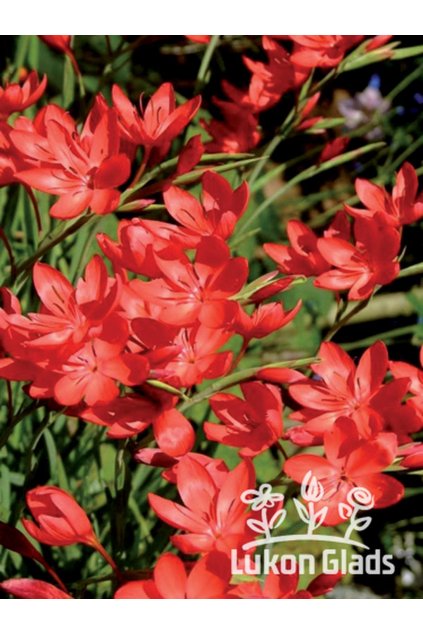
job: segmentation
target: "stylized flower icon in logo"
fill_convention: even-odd
[[[267,483],[261,484],[258,489],[248,489],[241,494],[240,498],[243,503],[251,506],[251,510],[256,515],[246,520],[249,528],[263,537],[258,540],[253,540],[243,545],[244,550],[260,545],[269,545],[277,542],[296,541],[320,541],[334,543],[350,544],[359,548],[368,549],[366,545],[352,538],[353,531],[359,532],[364,530],[371,524],[371,516],[357,517],[358,513],[372,509],[374,505],[374,496],[366,489],[362,487],[355,487],[349,491],[345,502],[338,503],[338,510],[341,517],[349,522],[344,536],[334,535],[318,535],[315,530],[324,524],[328,511],[328,506],[324,504],[325,499],[325,489],[323,485],[310,470],[305,475],[301,485],[301,496],[305,503],[294,497],[293,502],[300,519],[307,527],[307,533],[272,536],[271,531],[283,523],[287,514],[286,509],[282,508],[284,500],[284,494],[273,491],[271,485]]]
[[[284,495],[281,493],[272,492],[272,485],[265,483],[260,485],[259,489],[249,489],[243,492],[241,496],[241,500],[243,503],[251,505],[251,510],[258,511],[267,508],[273,508],[277,503],[282,503],[284,499]]]
[[[324,488],[310,470],[304,476],[301,486],[301,497],[308,503],[307,506],[301,503],[298,499],[294,499],[294,503],[301,519],[308,527],[307,531],[310,536],[315,529],[322,525],[326,517],[328,508],[325,506],[316,512],[315,507],[315,503],[321,501],[324,495]]]
[[[370,492],[370,491],[362,487],[355,487],[348,492],[347,499],[347,503],[339,503],[338,508],[339,515],[345,520],[349,520],[349,524],[345,533],[345,538],[349,539],[353,531],[361,531],[366,529],[371,523],[371,517],[368,516],[357,518],[357,513],[361,511],[373,509],[374,503],[374,497]]]
[[[369,490],[363,487],[355,487],[349,491],[347,496],[347,500],[349,504],[356,507],[361,510],[368,510],[373,508],[375,502],[374,497]]]
[[[251,504],[251,511],[261,511],[261,519],[251,518],[247,519],[247,524],[255,533],[264,534],[266,538],[271,538],[271,530],[280,526],[286,518],[286,510],[282,508],[277,508],[282,506],[284,499],[283,494],[272,491],[272,487],[269,483],[264,483],[257,489],[249,489],[243,492],[240,500],[246,504]],[[274,508],[278,509],[268,518],[268,510]]]
[[[308,502],[318,502],[323,498],[324,494],[324,489],[322,485],[312,473],[310,470],[305,475],[302,482],[301,487],[301,494],[302,498]]]

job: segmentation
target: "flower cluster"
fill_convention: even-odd
[[[121,464],[159,475],[144,493],[145,513],[154,528],[175,529],[147,570],[131,570],[125,557],[108,554],[97,535],[103,535],[70,493],[49,483],[26,491],[26,503],[35,521],[21,520],[26,533],[42,544],[60,548],[79,543],[94,550],[111,568],[115,598],[310,598],[331,592],[341,575],[320,575],[304,588],[298,571],[289,576],[270,573],[263,582],[232,578],[230,554],[257,537],[258,528],[279,528],[287,515],[283,505],[298,483],[303,483],[299,507],[316,526],[336,526],[364,508],[354,497],[361,487],[369,491],[376,509],[396,504],[405,494],[401,481],[385,471],[395,466],[401,471],[423,467],[423,449],[414,436],[423,429],[423,371],[409,363],[390,359],[382,340],[369,345],[357,363],[331,337],[343,323],[350,300],[366,305],[377,291],[399,277],[405,227],[423,218],[423,202],[415,169],[407,162],[399,169],[391,192],[377,182],[357,178],[354,185],[360,207],[346,205],[319,235],[298,218],[287,222],[288,244],[268,241],[262,248],[278,269],[264,272],[242,254],[236,234],[255,202],[249,182],[221,175],[227,168],[221,154],[248,152],[260,143],[259,117],[292,91],[297,101],[290,132],[309,130],[324,119],[310,115],[320,99],[312,74],[340,68],[349,51],[360,44],[363,55],[382,48],[390,37],[364,40],[364,36],[285,36],[262,37],[265,61],[242,58],[251,75],[247,91],[224,81],[226,100],[215,99],[223,119],[200,121],[210,139],[189,135],[189,125],[199,120],[202,97],[181,98],[170,83],[163,83],[135,106],[120,85],[111,85],[110,95],[95,94],[90,111],[79,121],[56,103],[46,103],[30,116],[21,114],[42,99],[48,84],[33,71],[21,81],[0,88],[0,185],[20,187],[30,198],[40,221],[39,195],[49,202],[45,220],[56,223],[59,234],[47,235],[27,261],[15,263],[7,226],[1,233],[10,251],[10,278],[1,289],[0,328],[0,378],[8,382],[11,432],[26,410],[13,411],[12,395],[22,391],[33,408],[105,428],[109,442],[125,453]],[[332,291],[340,316],[312,359],[289,358],[269,365],[254,357],[257,340],[287,333],[304,306],[288,292],[311,277],[316,288]],[[0,581],[0,589],[20,598],[72,598],[76,595],[18,529],[0,524],[0,544],[40,563],[53,582],[23,578]],[[90,223],[94,227],[96,250],[77,273],[62,273],[61,260],[48,258],[53,248]],[[41,36],[44,44],[65,55],[82,82],[70,36]],[[278,465],[276,494],[256,475],[257,459],[267,456]],[[344,152],[344,139],[338,139],[320,156],[323,161]],[[107,213],[116,220],[117,234],[98,224]],[[209,36],[187,36],[193,43],[210,45]],[[195,405],[206,405],[201,421],[193,412]],[[122,490],[129,500],[129,475]]]
[[[405,163],[397,175],[396,182],[391,195],[382,187],[364,179],[357,179],[355,185],[357,195],[365,209],[356,208],[346,205],[344,212],[340,212],[320,239],[306,224],[296,220],[289,221],[287,230],[290,242],[289,246],[270,243],[264,245],[265,252],[275,261],[282,272],[294,276],[302,275],[315,277],[315,287],[338,291],[348,291],[348,300],[363,300],[369,298],[377,287],[392,282],[398,275],[400,270],[399,261],[402,227],[417,221],[423,216],[423,196],[417,197],[418,182],[415,170],[409,163]],[[351,226],[348,216],[354,220]]]
[[[284,95],[291,91],[298,91],[308,78],[313,68],[334,68],[341,62],[348,50],[362,40],[362,36],[289,36],[263,36],[262,41],[263,51],[267,58],[266,62],[257,61],[245,56],[243,62],[252,75],[248,87],[245,91],[235,87],[227,81],[223,81],[222,88],[228,100],[214,99],[220,110],[222,120],[202,123],[213,139],[207,146],[210,151],[224,151],[230,153],[244,152],[253,148],[260,142],[260,133],[258,127],[260,114],[276,105]],[[298,130],[305,129],[320,121],[322,117],[307,117],[316,105],[321,93],[317,93],[304,104],[298,114]],[[278,43],[277,39],[286,39],[291,53],[282,45]]]

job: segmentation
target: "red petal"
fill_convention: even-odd
[[[245,510],[245,506],[240,499],[240,495],[247,489],[252,487],[255,483],[255,474],[254,467],[251,461],[247,460],[243,460],[234,470],[230,472],[225,480],[217,498],[216,511],[217,520],[221,526],[229,526],[234,523]]]
[[[174,502],[170,501],[155,494],[149,492],[148,499],[150,505],[159,518],[173,526],[180,529],[195,532],[202,534],[208,530],[208,525],[204,522],[191,511],[183,506]]]
[[[54,205],[50,208],[50,215],[53,217],[63,219],[76,217],[89,207],[93,195],[92,190],[85,189],[87,190],[77,191],[71,193],[62,195]]]
[[[172,217],[185,227],[189,228],[197,232],[206,232],[207,223],[204,217],[204,212],[202,206],[193,195],[175,186],[171,186],[164,192],[163,196],[166,207]]]
[[[385,201],[387,197],[386,191],[381,187],[367,180],[358,178],[355,182],[355,187],[358,197],[367,209],[377,212],[385,212]]]
[[[225,554],[217,552],[213,552],[201,558],[194,566],[188,578],[187,587],[187,599],[214,599],[221,598],[228,587],[231,576],[230,561]]]
[[[352,451],[348,457],[346,462],[345,469],[346,474],[354,481],[357,477],[379,472],[383,470],[392,464],[397,454],[397,439],[395,434],[391,433],[380,433],[375,440],[369,440],[362,446]]]
[[[205,513],[208,513],[217,491],[216,486],[206,468],[190,457],[187,456],[180,461],[178,466],[177,481],[178,491],[185,505],[200,517]]]
[[[318,480],[329,479],[335,480],[340,477],[340,472],[336,467],[330,464],[328,460],[320,456],[309,454],[302,454],[290,458],[285,462],[284,469],[285,473],[296,482],[301,483],[307,472],[310,471]]]
[[[93,213],[100,215],[104,215],[112,212],[118,207],[120,199],[120,195],[119,191],[112,189],[98,189],[93,192],[91,200],[89,205]]]
[[[38,295],[46,308],[55,315],[70,318],[70,306],[74,304],[73,294],[75,289],[66,278],[58,271],[49,265],[39,262],[34,265],[33,272],[33,281]]]
[[[396,503],[402,499],[404,495],[404,486],[393,477],[383,474],[372,474],[374,475],[362,476],[355,479],[355,485],[361,487],[365,488],[373,494],[375,499],[375,508],[382,508],[390,506]]]
[[[165,410],[154,422],[153,426],[155,438],[161,450],[165,453],[173,457],[184,455],[192,450],[195,440],[195,434],[193,428],[187,419],[176,409]]]
[[[157,589],[164,599],[186,599],[186,593],[187,576],[183,562],[175,555],[171,553],[166,553],[160,557],[155,567],[154,574],[154,579]]]
[[[340,571],[339,573],[327,574],[320,574],[308,585],[307,590],[309,592],[314,596],[320,596],[327,593],[332,591],[336,584],[342,579],[343,575]]]
[[[119,154],[106,159],[102,163],[95,174],[94,183],[96,189],[112,189],[119,186],[129,178],[131,166],[130,162],[127,156],[123,154]]]
[[[162,598],[157,591],[154,582],[150,581],[133,581],[125,584],[119,588],[114,595],[114,599],[157,599]]]
[[[381,385],[388,369],[388,354],[386,346],[382,341],[378,341],[365,351],[358,364],[355,379],[356,391],[364,398],[373,394]]]
[[[0,588],[5,591],[20,599],[72,599],[73,597],[49,583],[43,581],[31,579],[12,579],[0,583]]]

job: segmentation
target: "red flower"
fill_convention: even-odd
[[[330,266],[318,248],[318,238],[314,232],[306,225],[300,221],[296,220],[290,220],[287,225],[287,230],[290,246],[281,245],[273,243],[267,243],[263,245],[265,252],[271,259],[275,261],[282,272],[291,275],[301,275],[310,276],[319,275],[329,270]],[[338,214],[328,229],[323,233],[327,237],[332,237],[337,236],[348,239],[349,235],[349,224],[345,214]]]
[[[343,238],[325,237],[318,240],[318,249],[321,255],[333,268],[329,271],[321,273],[314,282],[316,287],[337,291],[348,291],[348,300],[362,300],[370,297],[377,285],[387,285],[396,278],[400,269],[397,259],[400,247],[400,236],[397,230],[383,221],[379,215],[371,219],[357,218],[354,227],[355,246]]]
[[[98,339],[92,339],[66,360],[57,370],[52,377],[47,377],[47,381],[53,383],[53,394],[56,401],[63,405],[76,405],[83,401],[88,405],[111,402],[120,394],[116,381],[128,386],[140,385],[147,379],[149,368],[147,360],[136,354],[128,353],[124,351],[125,344]],[[43,396],[44,388],[42,377],[40,383],[35,379],[30,389],[30,394],[35,398],[40,397],[39,390]]]
[[[76,289],[59,273],[47,265],[39,263],[35,266],[34,279],[37,290],[43,301],[42,311],[25,317],[16,312],[3,312],[0,327],[3,331],[2,342],[5,349],[13,359],[0,364],[0,375],[5,377],[33,381],[28,391],[33,398],[53,398],[62,405],[75,405],[83,400],[89,405],[110,402],[120,393],[116,381],[128,385],[138,385],[144,382],[149,372],[148,360],[142,355],[128,351],[129,326],[126,318],[116,311],[120,285],[118,279],[109,278],[107,270],[98,255],[87,266],[85,278],[78,281]],[[22,376],[18,375],[22,368]]]
[[[320,361],[311,365],[312,370],[316,373],[317,378],[297,382],[290,386],[289,394],[305,408],[291,417],[305,422],[304,429],[314,435],[320,436],[332,427],[336,419],[341,416],[351,417],[357,425],[360,435],[367,437],[382,429],[383,422],[373,404],[376,397],[391,407],[402,400],[404,391],[398,396],[395,389],[395,382],[383,386],[383,381],[388,369],[388,355],[386,347],[382,342],[376,342],[364,353],[357,367],[347,353],[335,343],[322,343],[318,354]]]
[[[78,133],[75,122],[63,111],[57,107],[48,106],[38,116],[33,128],[28,130],[17,129],[11,132],[12,141],[17,148],[34,166],[19,172],[18,176],[21,181],[38,190],[59,196],[59,200],[50,208],[50,215],[59,218],[72,218],[79,215],[89,207],[93,213],[102,215],[114,211],[119,204],[120,194],[116,188],[128,179],[130,172],[130,161],[125,154],[120,153],[120,137],[116,113],[112,109],[105,112],[94,125],[94,117],[89,115],[82,132]]]
[[[391,35],[377,35],[370,39],[366,44],[365,50],[368,52],[371,51],[375,50],[382,47],[391,40],[393,36]],[[388,51],[390,50],[389,48]]]
[[[86,267],[85,279],[80,279],[75,289],[61,273],[48,265],[39,262],[35,264],[33,272],[34,285],[42,304],[40,313],[29,313],[27,317],[21,316],[19,302],[15,307],[3,312],[3,346],[16,360],[20,358],[32,362],[46,361],[46,353],[54,353],[55,365],[80,348],[88,336],[93,336],[109,338],[112,326],[114,338],[119,320],[122,325],[123,319],[112,313],[116,307],[120,288],[119,280],[108,276],[107,269],[99,256],[95,256]],[[127,334],[127,328],[123,330]]]
[[[87,545],[95,549],[108,563],[116,571],[116,564],[102,546],[95,533],[88,517],[84,511],[70,494],[55,486],[41,486],[27,492],[26,499],[27,505],[34,518],[35,523],[29,520],[23,519],[22,524],[31,537],[43,544],[54,546],[66,546],[78,543]]]
[[[274,281],[271,281],[278,275],[278,271],[272,271],[262,276],[253,282],[250,288],[254,291],[249,297],[249,303],[258,304],[275,295],[289,288],[293,281],[288,277],[280,278]],[[258,290],[253,290],[256,288],[258,283]]]
[[[178,251],[163,252],[155,256],[156,262],[161,272],[162,278],[139,284],[139,288],[146,302],[160,307],[159,320],[173,325],[190,326],[198,319],[205,326],[216,328],[229,324],[235,318],[238,304],[230,299],[243,287],[248,274],[248,261],[241,257],[231,258],[229,248],[219,237],[207,237],[200,241],[197,248],[194,264],[184,255]]]
[[[401,459],[400,465],[405,468],[410,470],[423,468],[423,443],[416,443],[411,446],[399,451],[400,456],[406,456]]]
[[[298,571],[291,574],[276,574],[271,571],[266,577],[263,585],[259,581],[249,582],[243,582],[230,589],[228,594],[228,598],[246,599],[309,599],[326,594],[332,591],[334,587],[343,576],[340,574],[320,574],[310,582],[305,590],[298,590],[299,576]]]
[[[249,190],[246,182],[242,183],[237,189],[233,190],[228,182],[221,175],[207,170],[202,178],[202,199],[201,203],[191,194],[175,186],[169,187],[163,194],[165,205],[171,216],[199,240],[203,236],[217,236],[225,240],[231,236],[237,222],[247,208],[249,197]]]
[[[423,370],[412,365],[411,364],[399,361],[392,361],[390,364],[390,369],[395,379],[404,379],[409,381],[408,390],[413,396],[406,402],[411,405],[412,405],[422,418],[423,416]],[[423,366],[423,345],[420,349],[420,365]]]
[[[358,197],[365,207],[361,209],[345,206],[346,210],[353,216],[367,218],[373,218],[377,214],[381,214],[386,222],[396,227],[418,221],[423,215],[423,197],[421,196],[416,200],[418,189],[418,181],[416,172],[413,166],[405,162],[396,177],[396,183],[392,191],[392,196],[382,187],[364,179],[357,179],[354,184]]]
[[[200,134],[190,137],[190,138],[180,151],[177,162],[177,166],[173,177],[169,177],[172,181],[174,177],[180,176],[189,172],[198,164],[204,153],[205,149]]]
[[[203,44],[207,44],[209,43],[211,39],[211,35],[185,35],[185,37],[193,42]]]
[[[136,109],[118,85],[114,85],[112,91],[113,103],[118,114],[121,128],[126,139],[131,143],[137,146],[141,145],[149,151],[156,147],[160,157],[166,155],[169,150],[171,142],[180,134],[196,114],[200,106],[201,100],[200,95],[177,107],[173,88],[170,83],[163,83],[151,97],[145,109],[142,104],[142,95],[140,99],[140,109],[142,114],[138,113]]]
[[[221,393],[210,398],[210,405],[215,415],[222,421],[224,425],[219,425],[207,422],[204,425],[204,431],[208,439],[230,446],[240,448],[240,457],[253,457],[265,451],[282,437],[283,421],[282,417],[283,405],[279,389],[274,386],[255,381],[245,383],[241,385],[244,401],[235,395]]]
[[[54,486],[43,486],[30,490],[26,496],[26,501],[36,523],[25,519],[22,520],[24,527],[31,536],[41,543],[53,546],[65,546],[80,543],[97,548],[99,543],[92,526],[85,512],[78,504],[70,494]]]
[[[193,428],[185,417],[176,409],[166,409],[153,420],[153,429],[154,435],[160,450],[172,457],[180,457],[186,454],[192,449],[195,439],[195,434]]]
[[[186,533],[182,535],[176,535],[171,538],[172,543],[183,552],[188,554],[208,552],[216,550],[226,553],[248,541],[251,534],[246,524],[249,515],[245,511],[245,507],[240,498],[241,493],[247,489],[252,488],[255,481],[253,465],[249,462],[243,461],[231,472],[227,474],[223,483],[218,487],[208,471],[196,461],[186,455],[179,463],[177,473],[177,483],[178,491],[185,506],[150,493],[148,497],[151,506],[160,519]]]
[[[421,412],[415,406],[412,399],[403,402],[406,397],[409,390],[410,380],[407,376],[392,381],[384,386],[379,393],[372,398],[371,405],[381,418],[383,422],[383,427],[384,431],[391,431],[395,433],[399,444],[409,443],[412,439],[410,435],[420,431],[423,427],[423,417]]]
[[[122,268],[149,277],[161,277],[161,271],[156,262],[155,255],[171,247],[175,248],[175,244],[181,244],[181,248],[194,248],[198,241],[197,236],[189,235],[186,230],[171,224],[157,221],[135,218],[130,221],[124,220],[119,223],[118,230],[119,243],[114,242],[107,234],[99,233],[96,237],[100,247],[105,255],[109,258],[118,269]]]
[[[231,575],[229,558],[222,553],[212,552],[198,560],[190,570],[179,557],[171,553],[166,553],[159,558],[154,570],[153,579],[145,581],[132,581],[120,587],[115,594],[115,599],[220,599],[224,598],[229,585]]]
[[[230,333],[220,328],[210,328],[197,324],[193,328],[179,329],[151,319],[138,318],[131,323],[138,340],[145,348],[145,354],[151,366],[151,375],[179,387],[190,387],[200,383],[205,379],[213,379],[225,375],[229,369],[232,361],[232,353],[228,351],[218,351],[230,338]]]
[[[318,164],[323,163],[343,153],[350,141],[350,137],[344,137],[340,136],[342,137],[337,137],[331,141],[328,141],[325,145],[319,157]]]
[[[6,120],[12,113],[21,112],[35,103],[41,97],[45,90],[47,83],[47,78],[45,74],[41,83],[36,72],[32,71],[21,85],[17,83],[9,84],[4,88],[0,87],[0,120]]]
[[[403,487],[394,477],[380,473],[392,464],[397,454],[397,444],[395,435],[390,433],[381,433],[371,440],[360,440],[355,423],[349,418],[340,417],[334,424],[332,429],[324,434],[324,448],[326,457],[308,454],[297,455],[288,459],[284,466],[285,473],[299,484],[310,470],[324,488],[324,498],[314,504],[318,510],[328,505],[328,511],[324,521],[325,525],[334,525],[344,522],[345,518],[340,514],[338,504],[345,503],[349,492],[355,487],[365,488],[373,497],[375,508],[382,508],[396,503],[402,498],[404,491]]]
[[[12,579],[4,581],[0,583],[0,589],[10,594],[19,599],[72,599],[73,597],[51,584],[43,581],[32,579],[22,579]]]
[[[309,116],[314,109],[317,105],[322,93],[318,92],[311,97],[307,100],[305,104],[299,112],[299,121],[296,127],[296,129],[300,131],[307,130],[323,120],[325,118],[322,116],[317,116],[311,117]],[[318,130],[319,133],[323,133],[323,130]]]
[[[76,74],[80,74],[80,71],[74,55],[73,51],[71,47],[71,35],[39,35],[40,39],[43,41],[50,47],[64,53],[70,60]]]
[[[194,445],[195,435],[193,428],[187,419],[174,407],[178,399],[163,392],[165,396],[161,396],[160,390],[149,389],[148,397],[135,394],[128,394],[105,404],[97,404],[92,407],[79,409],[71,412],[86,421],[108,427],[108,436],[112,438],[127,438],[143,432],[151,426],[160,451],[171,459],[178,459],[190,451]]]
[[[262,41],[263,48],[269,58],[267,63],[252,60],[246,57],[243,58],[246,66],[252,73],[248,93],[243,93],[226,82],[223,83],[223,88],[230,99],[234,102],[249,107],[255,112],[259,112],[269,108],[276,104],[287,91],[297,88],[303,83],[309,74],[309,70],[297,66],[292,62],[288,53],[271,37],[263,36]]]
[[[179,457],[172,457],[162,452],[158,449],[150,448],[143,448],[136,451],[133,458],[138,462],[165,469],[161,475],[167,481],[176,484],[177,480],[177,474],[180,462],[183,462],[185,456]],[[204,454],[189,452],[186,456],[196,461],[206,469],[218,487],[222,486],[229,471],[223,460],[212,458]]]
[[[117,306],[120,287],[119,279],[109,277],[106,266],[98,255],[92,258],[85,270],[85,277],[78,280],[75,289],[61,273],[49,265],[39,262],[35,264],[33,271],[33,280],[36,291],[42,302],[42,307],[40,313],[30,313],[28,328],[31,332],[39,335],[28,344],[29,348],[43,350],[57,348],[61,354],[65,354],[67,343],[73,351],[90,334],[101,336],[102,332],[107,330],[107,319]]]
[[[20,154],[13,145],[10,138],[10,133],[13,129],[6,123],[0,121],[0,186],[2,187],[18,181],[16,174],[23,167],[23,162]]]
[[[87,422],[107,427],[109,436],[113,438],[127,438],[143,432],[150,426],[155,417],[157,417],[161,409],[160,404],[149,398],[135,394],[126,394],[106,404],[96,404],[91,407],[72,407],[67,410],[68,415],[76,416]]]
[[[261,136],[259,131],[257,130],[258,122],[257,118],[250,108],[238,104],[215,99],[216,104],[220,107],[223,120],[201,121],[201,124],[207,132],[213,139],[206,144],[206,148],[208,152],[224,152],[229,154],[233,154],[247,152],[255,147],[259,143]]]
[[[291,57],[291,61],[296,64],[308,68],[320,67],[329,68],[337,66],[343,59],[347,50],[362,40],[363,36],[323,35],[289,35],[290,39],[294,41],[295,45],[294,51]]]
[[[293,309],[285,312],[283,304],[275,302],[259,306],[251,315],[247,314],[240,305],[234,325],[234,330],[243,337],[245,342],[249,342],[252,338],[263,338],[281,328],[294,319],[301,307],[302,303],[300,299]]]

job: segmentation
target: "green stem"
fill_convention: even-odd
[[[35,475],[38,463],[38,458],[35,452],[39,442],[48,426],[53,423],[62,411],[56,413],[52,418],[50,416],[51,412],[46,412],[45,416],[34,433],[31,441],[26,450],[24,459],[26,464],[24,481],[21,490],[26,491],[30,488]],[[14,507],[9,522],[12,526],[16,524],[21,514],[25,504],[23,496],[20,496],[17,503]]]
[[[285,461],[286,460],[289,458],[289,457],[284,448],[281,441],[275,445],[277,449],[282,455]]]
[[[384,146],[384,142],[377,142],[345,153],[318,165],[313,165],[297,175],[277,190],[270,196],[263,201],[257,208],[244,222],[242,220],[237,224],[241,229],[236,235],[237,240],[242,235],[251,224],[276,200],[296,185],[323,172],[355,159],[362,155],[381,147]]]
[[[423,274],[423,262],[420,263],[416,264],[415,264],[401,270],[398,276],[400,278],[408,277],[410,276]]]
[[[333,337],[342,327],[348,323],[350,319],[365,308],[371,300],[371,295],[370,297],[362,301],[358,304],[350,311],[339,321],[335,322],[335,323],[330,329],[324,339],[325,342],[330,341]]]
[[[179,397],[184,400],[189,400],[187,396],[180,390],[172,386],[157,380],[151,379],[146,381],[151,386],[169,393]]]
[[[75,233],[86,224],[96,219],[95,215],[87,213],[70,224],[67,224],[49,238],[46,237],[42,242],[37,250],[28,258],[20,262],[16,267],[16,277],[23,273],[28,274],[30,267],[55,246],[60,243],[65,239]]]
[[[142,160],[140,165],[129,187],[129,189],[133,189],[138,182],[139,182],[143,175],[145,171],[151,152],[151,148],[146,148],[144,152]]]
[[[264,166],[267,161],[284,138],[284,134],[278,134],[272,139],[264,149],[263,153],[258,163],[257,163],[252,171],[248,181],[250,188],[253,186],[263,170]]]
[[[220,35],[213,35],[210,40],[205,51],[198,73],[196,83],[196,88],[195,92],[198,92],[201,88],[206,82],[206,77],[209,66],[215,50],[219,43]]]
[[[423,72],[422,66],[420,64],[419,66],[394,87],[392,91],[385,97],[387,100],[392,101],[416,79],[418,79],[422,76]]]
[[[365,338],[357,341],[345,343],[340,344],[343,349],[347,351],[371,346],[374,343],[379,340],[383,341],[387,343],[392,339],[405,335],[410,334],[414,334],[418,326],[417,324],[404,327],[395,329],[378,334],[374,336]]]
[[[407,146],[407,147],[392,163],[390,167],[391,171],[393,172],[401,166],[408,157],[420,147],[423,143],[423,136],[419,136],[414,142]]]
[[[37,408],[41,407],[41,403],[37,401],[32,401],[26,408],[22,409],[14,416],[10,422],[3,431],[0,437],[0,449],[6,444],[10,436],[17,424],[22,421],[25,417],[34,412]]]
[[[120,574],[119,570],[117,565],[113,559],[105,549],[100,542],[96,542],[91,545],[95,548],[95,549],[111,567],[115,573]]]
[[[122,552],[125,542],[126,520],[130,486],[130,474],[127,468],[125,457],[128,445],[128,440],[120,441],[116,455],[115,463],[114,484],[114,494],[113,515],[112,520],[114,528],[114,535],[112,541],[112,550],[114,558],[118,559]],[[105,559],[117,570],[117,567],[106,551],[99,544],[100,548],[96,547]]]
[[[91,577],[87,579],[84,579],[73,584],[76,590],[81,590],[85,589],[85,587],[89,585],[102,583],[108,581],[114,580],[115,576],[114,574],[107,574],[109,575],[104,575],[100,577]]]
[[[178,410],[182,412],[220,392],[223,390],[238,384],[253,377],[262,370],[278,368],[297,368],[306,366],[317,361],[317,357],[309,357],[301,359],[269,364],[262,366],[243,369],[216,381],[208,388],[198,393],[188,401],[182,404]]]

